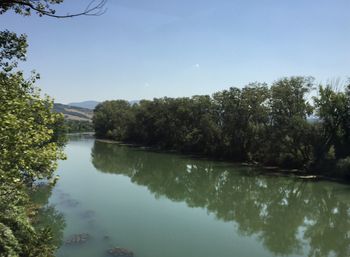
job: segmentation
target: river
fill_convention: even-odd
[[[122,247],[134,252],[136,257],[254,257],[289,256],[350,256],[350,186],[326,181],[306,181],[290,177],[264,176],[251,168],[230,163],[201,159],[177,154],[163,153],[98,141],[84,136],[76,136],[71,138],[65,150],[69,159],[60,162],[57,173],[61,178],[52,191],[38,194],[37,198],[49,196],[43,220],[53,228],[57,242],[60,246],[56,257],[97,257],[108,256],[106,251],[113,247]],[[90,235],[87,241],[81,244],[66,244],[64,241],[79,233],[86,233]]]

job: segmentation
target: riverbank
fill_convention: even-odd
[[[333,254],[335,248],[341,254],[347,251],[349,224],[349,186],[325,181],[312,182],[281,176],[259,176],[259,170],[233,164],[202,159],[195,159],[185,155],[147,151],[134,147],[120,146],[116,143],[99,142],[91,138],[77,138],[69,141],[66,148],[67,160],[61,163],[57,172],[60,178],[50,197],[50,204],[54,205],[57,212],[64,213],[66,227],[58,227],[54,217],[50,216],[50,223],[61,237],[63,243],[55,256],[95,257],[101,256],[114,246],[129,249],[137,256],[168,257],[186,256],[193,257],[207,257],[218,256],[223,257],[240,256],[263,257],[293,256],[297,257],[312,256],[314,248],[327,249],[323,252]],[[87,241],[76,245],[70,244],[72,238],[84,233],[91,235]],[[295,252],[295,245],[299,246]]]
[[[95,134],[96,133],[92,131],[90,132],[77,132],[67,133],[68,136],[75,135],[83,135],[94,136]]]
[[[223,158],[216,158],[212,156],[205,155],[196,153],[186,153],[174,150],[163,149],[159,147],[145,146],[140,144],[128,143],[120,141],[109,139],[95,138],[96,141],[111,144],[116,144],[122,146],[137,148],[148,151],[163,153],[174,154],[174,153],[186,156],[197,159],[210,160],[221,162],[226,162],[241,166],[245,166],[254,168],[254,172],[259,175],[291,177],[294,178],[307,181],[312,181],[316,182],[322,180],[335,182],[345,184],[349,184],[350,182],[349,180],[340,177],[336,177],[328,176],[321,174],[317,174],[317,172],[310,171],[299,169],[289,169],[281,168],[277,166],[265,166],[260,163],[256,162],[238,162]]]

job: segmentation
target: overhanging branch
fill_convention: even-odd
[[[57,18],[70,18],[80,16],[99,16],[105,13],[106,11],[105,5],[106,5],[107,0],[99,0],[97,3],[97,0],[92,0],[87,6],[83,12],[73,14],[59,15],[55,14],[55,11],[50,9],[48,10],[42,9],[34,5],[33,2],[28,1],[14,0],[4,0],[5,3],[11,4],[15,4],[23,6],[29,8],[34,11],[36,12],[41,16],[47,16]]]

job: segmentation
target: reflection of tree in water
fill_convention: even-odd
[[[66,225],[64,215],[54,208],[56,207],[47,203],[52,193],[53,186],[45,184],[40,184],[40,186],[35,189],[31,194],[31,198],[35,204],[37,204],[42,207],[39,210],[35,220],[34,227],[40,229],[45,229],[47,228],[51,230],[53,237],[53,243],[58,247],[62,245],[63,239],[63,232]]]
[[[307,183],[302,181],[285,178],[268,177],[255,175],[251,176],[247,175],[247,168],[235,167],[221,163],[207,161],[193,160],[174,155],[153,153],[106,143],[95,142],[92,152],[92,162],[97,169],[103,172],[128,175],[134,183],[145,186],[157,196],[165,196],[174,201],[184,201],[191,207],[202,207],[213,213],[221,220],[236,222],[240,233],[248,236],[257,235],[263,243],[272,253],[281,255],[294,254],[303,254],[303,244],[309,244],[309,256],[328,256],[333,253],[337,256],[350,256],[350,200],[342,196],[338,186],[330,183]]]

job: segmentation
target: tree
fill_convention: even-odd
[[[21,15],[28,16],[34,12],[40,16],[48,16],[56,18],[67,18],[85,15],[86,16],[97,16],[101,15],[106,11],[105,6],[107,0],[101,0],[97,2],[94,0],[91,1],[82,12],[73,14],[60,15],[56,14],[56,11],[53,6],[61,3],[65,0],[2,0],[0,3],[0,15],[12,9],[16,13]]]
[[[52,242],[51,232],[47,229],[34,229],[29,216],[33,206],[27,194],[34,181],[42,178],[51,179],[58,160],[64,158],[61,138],[57,133],[62,123],[62,116],[52,112],[52,99],[40,97],[39,90],[33,85],[38,76],[34,74],[30,79],[25,79],[22,72],[11,70],[17,66],[17,60],[25,60],[26,44],[25,37],[6,31],[0,34],[0,64],[2,69],[0,73],[0,194],[0,257],[46,257],[53,256],[56,247]]]
[[[64,142],[62,135],[64,121],[62,115],[53,112],[53,101],[48,97],[42,98],[39,89],[34,86],[35,82],[40,76],[34,73],[29,79],[25,79],[23,73],[15,69],[20,61],[26,60],[26,53],[27,43],[25,35],[21,35],[5,30],[0,33],[0,151],[0,257],[53,257],[58,243],[53,237],[53,233],[49,228],[40,226],[33,227],[33,217],[37,212],[37,206],[29,199],[28,192],[32,190],[33,183],[40,179],[52,179],[53,173],[57,165],[57,160],[65,158],[62,149]],[[100,15],[105,11],[104,7],[106,0],[102,0],[98,2],[92,1],[83,12],[75,14],[57,15],[53,5],[60,3],[64,0],[1,0],[0,5],[0,14],[12,10],[21,15],[28,16],[34,12],[40,16],[48,16],[58,18],[64,18],[85,15]],[[46,209],[57,217],[60,225],[64,224],[61,216],[52,209]]]
[[[55,130],[55,124],[62,118],[61,114],[53,113],[52,109],[53,103],[49,98],[41,99],[38,90],[33,87],[34,80],[25,80],[20,72],[12,74],[8,74],[0,73],[0,102],[2,103],[0,107],[0,143],[1,147],[0,152],[1,160],[0,165],[0,169],[7,172],[21,180],[28,182],[43,178],[50,178],[56,167],[56,160],[63,157],[56,142],[52,140]]]
[[[270,162],[280,165],[295,168],[302,168],[311,158],[312,149],[310,145],[307,141],[309,134],[310,125],[307,121],[307,117],[312,114],[313,108],[307,100],[306,96],[313,89],[313,78],[297,77],[292,77],[290,78],[285,78],[277,81],[272,85],[271,90],[270,109],[271,107],[270,119],[271,123],[270,142],[271,142],[269,152],[271,155],[269,156]]]
[[[97,137],[106,138],[146,145],[164,149],[169,149],[189,153],[197,153],[231,160],[258,163],[265,165],[324,173],[327,169],[331,171],[330,176],[342,176],[350,173],[350,126],[350,86],[343,92],[336,93],[329,89],[321,87],[320,96],[314,99],[315,105],[311,105],[308,94],[313,88],[313,79],[308,77],[291,77],[278,80],[269,87],[264,83],[252,83],[240,89],[234,87],[215,93],[212,97],[207,95],[200,96],[173,98],[164,97],[150,101],[143,100],[132,106],[121,100],[104,102],[95,109],[94,125]],[[315,107],[320,122],[310,122],[308,118],[313,114]]]
[[[237,160],[255,160],[257,159],[261,161],[263,157],[259,156],[259,150],[264,143],[265,139],[264,139],[269,118],[269,112],[267,104],[270,94],[269,90],[266,84],[252,83],[242,89],[234,88],[215,93],[213,97],[216,105],[219,121],[222,131],[222,142],[223,146],[222,150],[231,158]]]
[[[243,154],[241,150],[243,144],[242,141],[243,139],[241,133],[242,132],[241,127],[244,123],[241,110],[241,89],[232,87],[230,89],[219,92],[213,95],[214,100],[217,106],[217,113],[219,117],[219,122],[222,132],[221,136],[221,140],[223,155],[227,157],[231,158],[235,160],[239,160],[243,158]]]
[[[244,120],[242,120],[243,125],[241,134],[245,135],[242,147],[242,150],[245,154],[244,158],[248,160],[253,161],[264,162],[265,158],[265,147],[268,143],[267,139],[269,131],[268,132],[269,124],[269,110],[268,102],[270,98],[270,91],[266,83],[252,83],[242,89],[241,98],[241,110],[244,114]]]
[[[93,121],[95,130],[97,136],[104,136],[111,139],[118,140],[124,140],[124,141],[128,139],[128,126],[133,119],[133,115],[131,112],[131,108],[130,104],[126,101],[122,100],[117,100],[115,101],[107,101],[97,106],[94,111]]]
[[[4,72],[9,72],[17,66],[18,61],[25,61],[26,57],[26,51],[27,45],[26,36],[22,34],[19,36],[15,33],[6,30],[4,31],[0,31],[0,68],[2,68]]]
[[[315,152],[319,167],[325,170],[334,170],[344,176],[350,176],[350,86],[348,85],[344,91],[334,91],[330,84],[324,87],[319,85],[319,95],[314,98],[317,114],[321,120],[321,124],[319,126],[319,140]]]
[[[350,143],[348,136],[349,136],[349,128],[350,130],[349,121],[350,117],[349,112],[349,99],[348,92],[335,92],[329,85],[325,87],[321,86],[319,88],[319,96],[314,98],[317,114],[322,121],[324,137],[322,149],[323,147],[327,152],[331,146],[335,146],[338,150],[337,154],[343,157],[350,154],[350,149],[343,149],[342,144]]]

